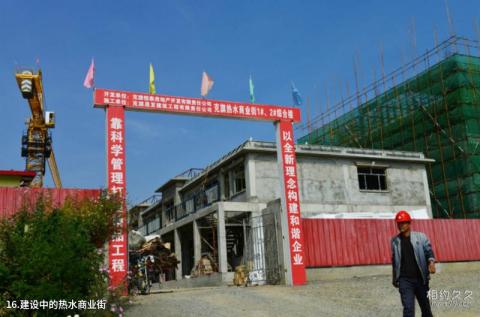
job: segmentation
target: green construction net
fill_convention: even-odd
[[[413,151],[423,152],[428,157],[436,160],[427,167],[431,192],[433,215],[438,218],[480,218],[480,61],[478,57],[460,54],[453,54],[413,77],[398,84],[369,100],[362,100],[359,106],[336,116],[308,134],[298,139],[298,143],[320,144],[367,148]]]

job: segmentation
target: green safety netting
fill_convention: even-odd
[[[319,144],[369,148],[414,151],[423,152],[428,157],[436,160],[427,167],[430,188],[432,192],[432,208],[435,217],[471,218],[480,218],[480,58],[466,55],[454,54],[413,77],[389,89],[376,97],[362,103],[354,109],[337,116],[334,120],[324,124],[310,133],[298,139],[298,143]]]

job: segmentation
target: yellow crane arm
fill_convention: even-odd
[[[33,187],[43,187],[43,177],[45,173],[45,161],[47,160],[55,187],[61,188],[62,185],[55,157],[51,144],[51,138],[47,129],[53,128],[55,124],[53,111],[45,113],[44,102],[42,78],[42,74],[40,70],[35,74],[30,70],[19,70],[15,75],[17,83],[24,98],[27,99],[31,110],[32,116],[28,124],[28,131],[26,136],[22,140],[22,156],[26,156],[26,169],[36,171],[36,176],[30,185]]]
[[[53,149],[53,147],[49,158],[48,159],[48,163],[51,174],[56,188],[62,188],[62,184],[59,173]]]
[[[30,107],[32,115],[32,124],[38,127],[43,126],[45,121],[44,115],[43,96],[42,74],[40,70],[37,74],[34,74],[30,71],[25,71],[16,73],[16,80],[24,98],[28,100]],[[28,85],[30,84],[30,90]]]

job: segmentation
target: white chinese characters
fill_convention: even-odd
[[[295,146],[291,124],[287,123],[283,123],[283,127],[280,131],[280,138],[281,154],[283,161],[283,176],[287,211],[287,215],[290,237],[290,246],[293,269],[296,267],[303,267],[304,263],[302,231],[300,214],[298,184],[296,170]],[[280,112],[277,114],[283,116],[284,112]],[[288,116],[288,111],[285,115]]]
[[[107,114],[107,145],[108,181],[108,185],[110,192],[120,194],[122,201],[122,205],[115,215],[115,224],[116,230],[109,243],[109,265],[111,278],[117,286],[122,281],[128,269],[127,264],[127,249],[125,236],[126,218],[125,204],[124,199],[126,191],[125,166],[125,142],[124,111],[123,107],[109,107]]]

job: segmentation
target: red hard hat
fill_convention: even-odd
[[[410,217],[409,213],[403,210],[397,213],[395,217],[395,221],[398,223],[405,222],[409,222],[411,221],[411,217]]]

